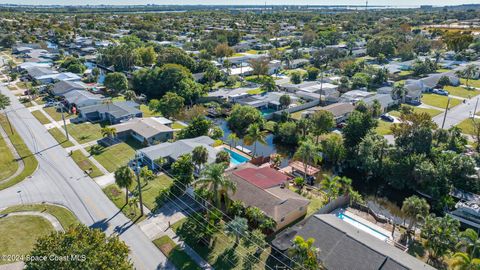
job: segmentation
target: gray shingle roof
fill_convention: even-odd
[[[182,155],[187,154],[192,152],[195,147],[199,146],[203,146],[207,149],[208,153],[208,163],[211,163],[215,161],[216,155],[220,150],[216,149],[212,147],[214,140],[207,136],[201,136],[196,138],[180,140],[172,143],[168,142],[156,145],[141,149],[140,152],[142,153],[150,159],[155,160],[161,157],[169,157],[175,160]]]
[[[99,104],[88,106],[82,107],[80,111],[84,114],[92,113],[93,112],[104,113],[108,112],[108,113],[116,118],[120,118],[125,116],[134,115],[135,115],[142,112],[138,109],[132,106],[130,103],[126,102],[114,102],[116,103],[106,104]]]

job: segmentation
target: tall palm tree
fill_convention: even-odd
[[[192,160],[199,171],[201,170],[201,166],[207,162],[208,160],[208,150],[203,146],[198,146],[194,148],[192,152]]]
[[[468,89],[469,87],[469,80],[470,80],[479,72],[479,68],[475,65],[473,64],[469,64],[461,71],[460,72],[461,76],[463,76],[466,80],[466,85]]]
[[[247,217],[250,221],[251,222],[256,225],[260,223],[265,217],[265,215],[262,210],[261,210],[257,207],[248,207],[246,210],[246,215]]]
[[[405,103],[405,99],[407,91],[404,84],[402,83],[399,84],[394,86],[392,92],[392,96],[395,98],[401,99],[401,103]]]
[[[311,123],[310,119],[306,118],[302,118],[297,121],[297,129],[301,131],[301,135],[302,139],[303,139],[307,136],[308,132],[311,127],[312,123]]]
[[[480,239],[477,232],[472,229],[469,228],[464,231],[460,233],[459,241],[456,247],[465,251],[472,257],[476,258],[480,258]]]
[[[133,171],[129,166],[125,165],[120,167],[116,170],[114,174],[115,182],[120,188],[125,188],[126,198],[126,205],[128,202],[128,195],[129,191],[128,188],[132,185],[133,181],[134,183],[135,175]]]
[[[260,126],[261,125],[255,124],[250,125],[244,138],[244,143],[247,145],[254,145],[253,155],[256,156],[256,152],[257,142],[259,142],[264,145],[266,145],[267,144],[265,140],[265,139],[267,135],[267,131],[262,130]]]
[[[203,170],[201,175],[199,179],[194,184],[199,187],[207,190],[213,194],[215,203],[218,209],[221,207],[221,195],[229,191],[236,192],[236,184],[224,176],[225,166],[222,164],[215,163],[208,166]]]
[[[235,247],[238,246],[240,238],[242,237],[247,233],[248,227],[247,219],[237,216],[235,218],[228,223],[227,224],[226,230],[228,234],[233,235],[235,238]]]
[[[117,132],[115,128],[111,127],[105,127],[101,129],[101,132],[103,137],[107,137],[111,138],[115,137],[116,133]]]
[[[452,257],[453,259],[450,265],[451,269],[456,270],[476,270],[480,269],[480,260],[479,258],[471,257],[469,254],[461,252],[456,252]]]
[[[234,144],[234,148],[235,146],[236,148],[237,142],[239,139],[236,133],[232,132],[232,133],[228,135],[228,139],[230,142],[230,148],[232,148],[232,144]]]
[[[340,181],[341,178],[338,176],[333,176],[324,174],[323,176],[323,180],[321,182],[321,187],[327,194],[328,201],[330,202],[332,198],[336,197],[339,194],[341,186]]]
[[[309,139],[306,140],[301,142],[301,143],[294,155],[294,158],[298,159],[302,161],[304,166],[304,177],[306,180],[307,176],[307,171],[308,165],[313,165],[313,163],[317,163],[321,161],[321,157],[319,154],[319,147],[315,144]]]

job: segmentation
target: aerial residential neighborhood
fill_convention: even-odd
[[[0,270],[33,269],[267,269],[344,270],[429,269],[480,270],[480,3],[473,1],[420,1],[413,6],[410,1],[363,3],[278,3],[203,3],[194,0],[180,3],[136,3],[45,1],[0,2]]]

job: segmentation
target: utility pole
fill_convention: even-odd
[[[62,105],[61,110],[62,114],[62,118],[64,126],[64,129],[66,133],[66,138],[68,142],[69,139],[69,134],[67,128],[66,122],[64,114],[64,105]]]
[[[474,119],[476,113],[479,100],[479,98],[477,98],[475,108],[472,114],[472,119]]]
[[[450,96],[447,101],[447,103],[445,111],[443,120],[441,128],[443,129],[444,127],[445,122],[449,106],[450,100]],[[478,99],[477,100],[478,102]]]
[[[137,180],[137,186],[139,195],[139,199],[141,216],[143,216],[144,215],[143,204],[142,196],[140,179],[139,172],[140,172],[139,159],[140,156],[137,151],[136,156],[135,168],[135,172]]]

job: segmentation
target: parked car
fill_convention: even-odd
[[[449,94],[449,92],[445,90],[441,89],[433,89],[432,93],[433,92],[435,94],[439,95],[448,96]]]
[[[49,102],[48,100],[45,104],[45,107],[56,107],[61,104],[59,103],[61,102],[55,101],[49,100]]]
[[[389,122],[394,122],[394,118],[391,116],[387,114],[383,114],[380,116],[382,120]]]
[[[416,100],[408,100],[410,101],[406,101],[405,103],[413,106],[418,106],[422,104],[420,101]]]
[[[340,129],[343,129],[346,125],[346,123],[345,122],[342,122],[338,123],[336,127]]]

